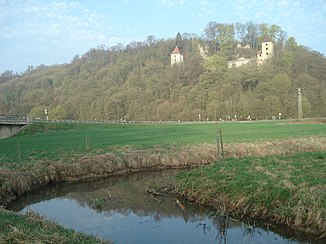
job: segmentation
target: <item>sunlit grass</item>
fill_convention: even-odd
[[[226,143],[249,142],[271,140],[279,140],[289,138],[294,138],[326,135],[326,124],[291,124],[271,122],[262,122],[260,123],[232,123],[183,125],[179,124],[173,125],[117,125],[95,124],[53,124],[37,123],[30,125],[15,137],[0,140],[0,164],[24,162],[24,163],[33,162],[40,160],[50,161],[84,155],[93,155],[108,152],[117,147],[131,146],[145,148],[152,147],[156,145],[169,145],[200,144],[205,143],[214,144],[216,139],[216,132],[219,127],[223,132],[223,141]]]

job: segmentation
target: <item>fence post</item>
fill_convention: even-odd
[[[217,160],[219,161],[223,160],[224,154],[223,146],[222,135],[222,131],[223,130],[219,129],[218,128],[216,136],[217,146]]]

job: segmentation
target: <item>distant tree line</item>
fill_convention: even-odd
[[[29,114],[35,118],[45,118],[44,109],[48,110],[49,119],[163,120],[195,120],[202,119],[214,120],[245,119],[249,116],[254,119],[262,119],[276,117],[281,113],[282,118],[295,118],[297,114],[297,87],[303,88],[303,108],[305,117],[319,117],[326,116],[326,60],[323,55],[308,48],[297,44],[294,37],[288,38],[283,30],[278,25],[256,24],[251,22],[231,24],[210,22],[204,30],[204,36],[189,33],[177,34],[175,38],[157,39],[152,35],[140,42],[132,42],[125,46],[121,43],[111,47],[100,46],[92,49],[82,55],[76,55],[69,64],[48,66],[28,67],[25,72],[18,74],[11,71],[4,71],[0,77],[0,114]],[[227,61],[240,56],[255,57],[263,41],[266,37],[273,41],[275,48],[274,56],[268,63],[259,67],[254,63],[231,69],[227,69]],[[184,56],[184,63],[170,67],[170,55],[176,45]],[[239,42],[242,46],[249,45],[249,49],[237,48]]]

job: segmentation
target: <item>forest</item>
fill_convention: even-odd
[[[177,33],[174,38],[158,39],[152,34],[143,41],[134,41],[125,46],[120,43],[112,47],[100,46],[91,49],[84,54],[73,57],[70,63],[47,66],[41,65],[36,67],[30,66],[20,74],[7,70],[0,75],[0,114],[28,115],[36,119],[45,119],[45,108],[48,112],[47,117],[54,120],[66,119],[81,120],[112,120],[116,121],[127,120],[191,120],[246,120],[249,116],[253,119],[294,118],[298,117],[297,100],[297,88],[303,88],[302,97],[304,117],[326,117],[326,58],[321,54],[297,43],[294,37],[287,37],[286,32],[276,25],[249,23],[220,23],[213,21],[208,23],[201,36],[191,33]],[[274,44],[274,56],[260,67],[254,62],[257,51],[261,51],[261,43],[268,37]],[[184,58],[184,63],[170,67],[170,55],[177,45]],[[236,59],[239,57],[252,58],[252,62],[237,68],[227,68],[227,61]],[[251,48],[242,48],[247,44]]]

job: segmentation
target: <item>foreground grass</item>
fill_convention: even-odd
[[[14,167],[18,164],[27,164],[41,161],[70,160],[79,156],[101,154],[112,151],[120,147],[129,146],[140,148],[151,148],[157,145],[165,146],[174,145],[202,144],[204,143],[215,144],[216,134],[217,127],[223,129],[223,139],[225,143],[231,143],[280,140],[291,138],[299,138],[315,136],[326,136],[326,124],[292,124],[272,122],[256,122],[254,123],[232,123],[210,124],[180,125],[124,125],[86,124],[52,124],[36,123],[30,125],[15,137],[0,140],[0,167],[6,164]]]
[[[298,227],[325,235],[326,231],[326,152],[315,152],[311,153],[301,153],[293,155],[283,156],[278,155],[256,158],[227,159],[223,162],[208,166],[189,172],[185,172],[179,175],[178,182],[179,188],[183,196],[198,203],[212,207],[224,213],[234,214],[244,216],[255,217],[280,223],[286,224],[293,227]]]
[[[63,228],[47,221],[40,217],[32,213],[28,213],[22,216],[5,210],[0,210],[0,243],[90,243],[106,243],[96,238],[77,233],[71,230]]]

